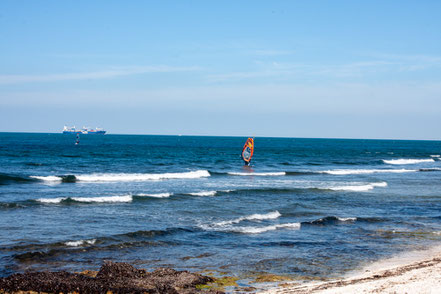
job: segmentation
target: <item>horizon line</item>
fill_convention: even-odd
[[[112,133],[108,134],[106,130],[106,134],[99,134],[94,136],[118,135],[119,136],[159,136],[182,137],[222,137],[245,138],[251,137],[264,138],[287,139],[316,139],[339,140],[373,140],[396,141],[428,141],[441,142],[441,139],[413,139],[391,138],[359,138],[337,137],[301,137],[279,136],[274,136],[236,135],[212,135],[190,134],[150,134],[128,133]],[[69,134],[64,134],[61,132],[43,132],[21,131],[0,131],[0,134],[7,133],[32,134],[48,134],[71,135]]]

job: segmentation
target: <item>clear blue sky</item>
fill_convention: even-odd
[[[218,135],[361,138],[441,139],[441,1],[170,1],[39,1],[1,0],[0,5],[0,131],[60,132],[64,125],[103,127],[110,133]]]

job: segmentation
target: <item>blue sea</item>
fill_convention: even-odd
[[[81,135],[79,146],[75,144],[75,136],[58,134],[0,133],[0,277],[28,270],[69,270],[98,269],[104,260],[125,261],[141,268],[169,267],[197,272],[204,271],[239,277],[239,283],[247,284],[254,276],[264,273],[283,275],[300,280],[339,277],[368,263],[406,251],[428,248],[441,242],[441,141],[363,140],[280,138],[255,138],[255,150],[251,166],[245,167],[240,157],[245,137],[160,136],[136,135]]]

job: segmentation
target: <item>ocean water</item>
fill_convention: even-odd
[[[0,133],[0,276],[27,270],[70,270],[98,269],[104,260],[125,261],[148,270],[163,266],[194,271],[209,270],[239,277],[244,284],[260,272],[286,275],[298,280],[338,277],[365,264],[403,251],[426,248],[441,242],[441,141],[354,140],[279,138],[255,138],[254,158],[250,167],[243,167],[240,154],[246,138],[231,137],[156,136],[126,135],[82,136],[79,146],[74,145],[75,137],[71,135]]]

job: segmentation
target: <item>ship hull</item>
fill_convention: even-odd
[[[107,132],[105,131],[88,132],[78,131],[63,131],[63,134],[80,134],[97,135],[103,135]]]

